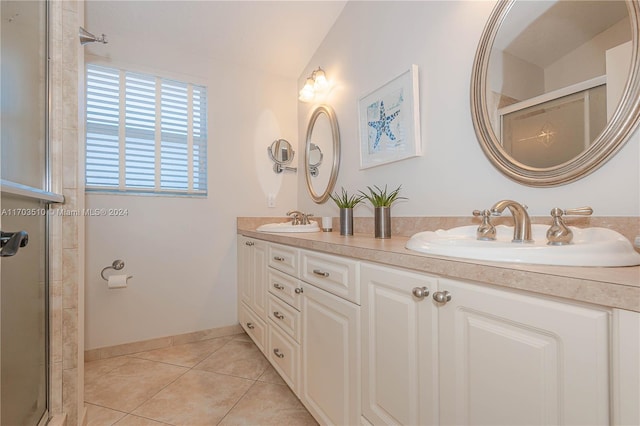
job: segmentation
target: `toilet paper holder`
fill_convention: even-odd
[[[112,269],[118,271],[123,269],[125,265],[124,261],[119,259],[112,261],[112,264],[102,269],[101,273],[100,274],[103,280],[108,281],[108,279],[104,274],[106,270]],[[127,277],[127,279],[134,277],[132,275]]]

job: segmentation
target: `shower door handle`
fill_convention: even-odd
[[[27,246],[28,242],[28,234],[26,231],[10,232],[4,232],[0,231],[0,257],[8,257],[13,256],[18,253],[19,248]]]

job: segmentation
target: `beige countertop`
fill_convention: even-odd
[[[434,275],[510,288],[577,301],[640,312],[640,266],[608,268],[598,267],[571,267],[477,261],[428,255],[406,249],[405,245],[409,238],[405,236],[394,236],[389,239],[376,239],[370,234],[357,234],[347,237],[341,236],[336,232],[296,233],[266,233],[254,231],[257,225],[255,217],[248,221],[238,217],[238,234],[271,242],[312,250],[419,271]]]

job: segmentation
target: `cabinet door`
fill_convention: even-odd
[[[238,258],[237,263],[238,294],[239,302],[243,302],[249,306],[253,305],[251,302],[253,289],[251,284],[253,264],[252,251],[253,241],[245,236],[239,235],[237,245]],[[240,312],[240,303],[239,308],[238,312]]]
[[[360,420],[360,360],[359,345],[360,339],[359,306],[310,285],[304,285],[302,313],[303,317],[302,344],[303,369],[301,399],[312,414],[321,424],[344,425],[357,425]]]
[[[608,361],[608,312],[494,288],[440,279],[439,290],[450,292],[451,300],[439,306],[440,376],[441,424],[493,425],[609,424]]]
[[[238,283],[239,301],[243,302],[257,314],[262,319],[266,321],[267,317],[266,313],[267,303],[267,261],[266,256],[267,246],[266,242],[249,238],[242,236],[238,236]],[[241,307],[239,302],[239,311]]]
[[[437,382],[437,310],[430,295],[423,296],[419,293],[425,288],[431,293],[437,291],[437,280],[427,276],[400,270],[363,263],[361,267],[362,371],[362,407],[364,417],[373,424],[438,425]],[[414,288],[419,297],[413,296]]]
[[[259,240],[253,240],[254,244],[252,247],[253,254],[252,263],[252,307],[257,315],[261,318],[266,321],[268,316],[267,311],[268,292],[267,287],[267,243]]]

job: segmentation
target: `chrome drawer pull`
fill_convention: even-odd
[[[254,329],[255,327],[253,323],[249,322],[247,322],[246,325],[248,329]]]
[[[280,261],[281,262],[285,260],[285,258],[279,256],[275,256],[272,258],[276,261]]]
[[[274,311],[273,313],[274,317],[279,318],[277,319],[283,320],[285,318],[284,315],[283,315],[277,311]]]
[[[295,290],[294,290],[296,294],[299,294],[303,293],[303,288],[295,288]]]
[[[330,274],[327,272],[322,271],[318,269],[314,269],[313,272],[313,274],[323,277],[329,277]]]
[[[250,241],[248,241],[244,243],[248,246],[253,246],[254,244],[254,242]]]
[[[284,290],[285,287],[279,284],[280,283],[275,283],[274,282],[273,287],[279,290]]]
[[[274,354],[279,358],[283,358],[286,356],[283,353],[282,354],[278,348],[275,348],[273,351]]]

